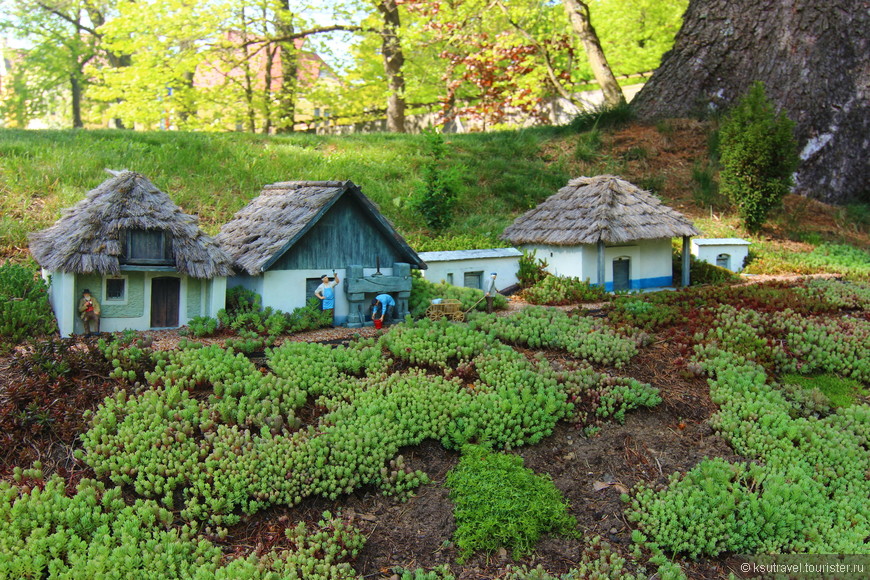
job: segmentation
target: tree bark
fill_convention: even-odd
[[[73,72],[70,76],[71,102],[71,106],[72,124],[73,128],[83,128],[83,123],[81,109],[82,93],[83,91],[78,72]]]
[[[870,1],[860,0],[691,0],[673,49],[664,56],[661,66],[631,104],[641,119],[689,116],[725,110],[757,80],[764,82],[767,94],[795,122],[801,160],[796,176],[796,193],[829,202],[866,201],[870,186],[870,139],[870,34]]]
[[[281,68],[281,80],[277,96],[277,117],[274,122],[277,133],[290,133],[294,131],[296,105],[297,79],[299,55],[295,44],[293,23],[283,18],[279,18],[276,24],[275,32],[277,37],[290,39],[278,41],[279,51],[279,60]],[[290,8],[289,0],[281,0],[282,9],[289,12]],[[267,86],[267,91],[272,87]]]
[[[563,0],[563,6],[569,18],[573,30],[581,41],[593,72],[594,77],[601,88],[604,98],[604,104],[610,107],[625,103],[624,95],[608,63],[595,30],[591,22],[588,5],[580,0]]]
[[[405,82],[403,74],[404,56],[399,36],[400,18],[396,0],[383,0],[377,4],[377,8],[382,15],[384,23],[381,33],[384,68],[388,80],[389,94],[387,102],[387,128],[389,132],[405,133]]]

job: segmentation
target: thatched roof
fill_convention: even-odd
[[[184,213],[167,195],[156,188],[147,178],[135,172],[126,171],[117,173],[87,194],[84,199],[65,211],[60,219],[51,227],[30,235],[30,250],[36,261],[46,270],[85,274],[89,273],[116,274],[121,270],[120,258],[126,230],[147,230],[168,232],[171,236],[176,270],[196,278],[209,278],[232,275],[231,261],[212,239],[199,229],[196,217]]]
[[[222,227],[216,239],[223,249],[232,257],[237,268],[256,276],[266,270],[297,242],[345,195],[353,196],[370,216],[378,228],[398,249],[405,259],[414,267],[425,268],[425,264],[371,201],[350,181],[289,181],[266,185],[259,196],[235,214],[234,218]]]
[[[603,175],[594,177],[581,177],[570,180],[568,184],[535,208],[518,217],[503,233],[501,238],[515,244],[572,245],[606,243],[623,243],[635,240],[654,239],[699,235],[700,233],[685,216],[661,203],[652,193],[643,190],[624,180],[612,175]]]

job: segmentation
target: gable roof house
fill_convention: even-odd
[[[527,250],[535,250],[537,258],[547,260],[549,272],[557,275],[577,277],[605,287],[609,291],[671,286],[672,282],[672,262],[671,237],[683,237],[683,285],[688,285],[688,237],[701,234],[685,216],[663,204],[651,193],[613,175],[570,179],[568,184],[535,208],[518,217],[502,234],[502,238]]]
[[[411,287],[410,268],[425,269],[426,265],[370,200],[352,181],[289,181],[266,185],[260,195],[236,213],[232,220],[223,226],[216,240],[232,259],[239,274],[228,281],[230,287],[243,286],[260,294],[264,305],[288,312],[305,304],[321,282],[321,275],[337,273],[341,281],[336,290],[335,320],[350,326],[362,325],[369,310],[368,303],[376,294],[389,293],[396,299],[395,317],[402,318],[408,313],[407,301]]]
[[[118,172],[90,192],[49,228],[30,235],[30,251],[50,283],[50,298],[62,337],[81,331],[82,324],[78,317],[77,302],[86,287],[101,305],[101,331],[178,327],[197,315],[214,316],[225,303],[226,276],[232,274],[231,260],[212,239],[200,230],[195,217],[184,213],[169,197],[140,173],[125,171]]]

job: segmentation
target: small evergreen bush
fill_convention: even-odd
[[[549,274],[546,270],[547,264],[546,260],[540,260],[536,258],[536,250],[529,251],[523,251],[523,255],[519,258],[519,266],[517,274],[519,285],[523,288],[528,288],[533,286],[545,278]]]
[[[776,113],[773,105],[766,96],[763,82],[756,82],[724,119],[720,129],[721,163],[721,189],[737,207],[746,228],[751,232],[758,232],[766,220],[770,210],[779,205],[794,183],[792,175],[798,166],[797,144],[793,134],[794,124],[783,112]]]
[[[458,175],[461,170],[459,166],[453,166],[447,167],[444,163],[446,148],[443,136],[437,132],[433,130],[424,132],[427,148],[427,156],[422,169],[423,184],[422,191],[417,207],[424,219],[427,226],[435,231],[440,231],[450,224],[452,212],[457,202],[456,183]]]

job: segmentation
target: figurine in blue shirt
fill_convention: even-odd
[[[388,294],[382,294],[376,296],[372,303],[372,321],[381,320],[385,326],[391,318],[392,313],[395,307],[395,300]],[[377,316],[379,312],[381,316]]]

